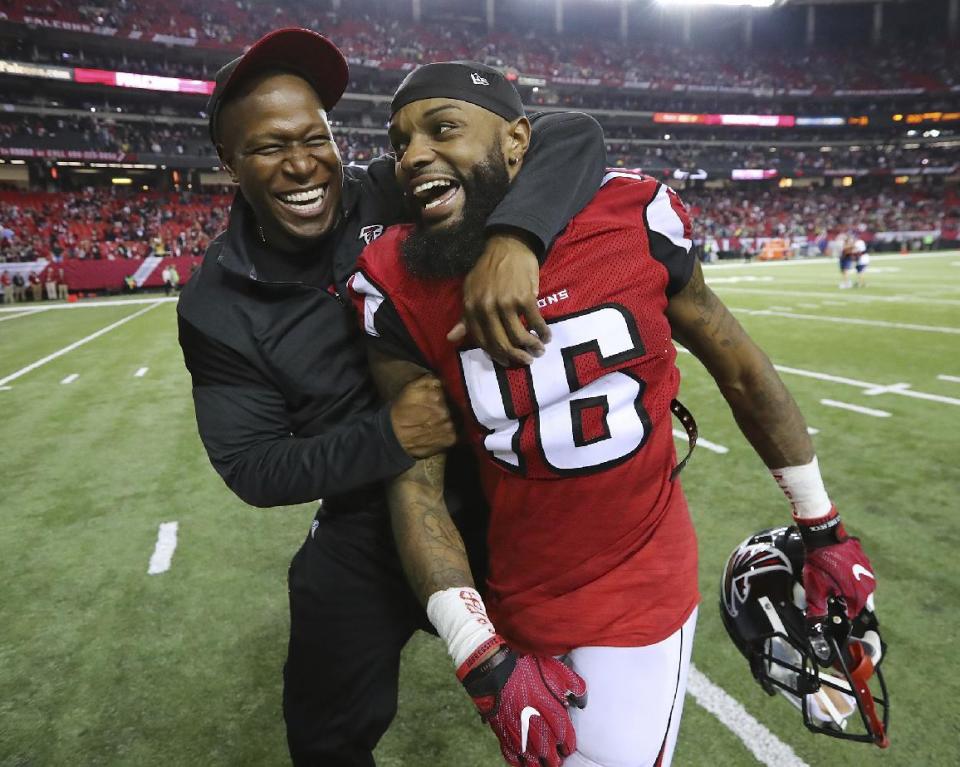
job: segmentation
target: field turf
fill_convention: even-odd
[[[288,764],[280,710],[280,677],[287,631],[286,565],[310,526],[312,506],[256,511],[232,496],[209,466],[196,433],[189,383],[177,346],[174,305],[106,303],[29,313],[0,312],[0,443],[4,455],[0,525],[0,766],[7,767],[112,765],[190,767]],[[706,270],[708,281],[777,364],[812,428],[825,479],[851,530],[861,535],[881,580],[876,605],[889,651],[884,663],[892,698],[890,750],[844,743],[806,733],[794,708],[761,692],[721,627],[716,604],[720,567],[732,548],[755,529],[789,520],[787,506],[756,455],[746,445],[710,378],[690,355],[681,354],[682,398],[698,419],[703,437],[729,452],[699,448],[682,477],[699,533],[703,600],[694,651],[694,665],[796,754],[796,765],[950,767],[960,764],[960,678],[955,665],[960,609],[960,253],[874,259],[867,289],[839,291],[833,262],[722,266]],[[437,639],[420,634],[405,651],[398,718],[377,749],[379,767],[493,767],[501,763],[494,738],[477,720]],[[718,767],[777,763],[751,735],[745,741],[688,695],[675,764]],[[146,574],[161,522],[179,523],[179,541],[168,572]],[[144,313],[12,379],[19,371],[136,312]],[[873,414],[826,405],[823,399],[870,409]]]

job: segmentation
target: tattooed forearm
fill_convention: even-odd
[[[701,269],[697,266],[685,291],[687,295],[690,313],[694,316],[687,321],[693,323],[696,334],[704,336],[723,349],[737,349],[742,343],[746,334],[736,319],[710,289],[706,286]]]
[[[445,456],[441,454],[417,462],[412,468],[392,481],[388,489],[388,498],[395,541],[407,579],[418,598],[424,604],[433,593],[452,587],[474,585],[464,544],[446,508],[443,491],[445,466]],[[386,356],[371,349],[369,355],[371,371],[383,397],[391,400],[410,381],[429,372],[418,365]]]
[[[738,385],[720,387],[742,432],[768,467],[772,469],[804,464],[812,460],[814,453],[812,442],[806,428],[806,423],[794,399],[764,354],[762,364]]]
[[[420,601],[425,604],[431,594],[455,586],[474,585],[463,541],[446,508],[443,496],[444,458],[442,455],[419,461],[414,467],[390,483],[389,498],[394,536],[403,567],[412,588]]]
[[[806,463],[813,458],[813,448],[802,414],[766,355],[752,340],[729,310],[705,283],[701,268],[697,264],[688,285],[671,300],[667,312],[674,338],[688,348],[705,366],[714,378],[728,403],[741,430],[768,467],[775,468]]]

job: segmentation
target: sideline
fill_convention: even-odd
[[[8,315],[10,316],[0,317],[0,322],[15,319],[22,317],[45,312],[51,307],[33,308],[26,310],[10,307],[8,307],[0,310],[7,313],[12,313]]]
[[[11,374],[0,379],[0,386],[4,386],[8,383],[77,348],[109,332],[157,307],[159,303],[152,304],[105,327]]]
[[[178,301],[178,297],[157,297],[155,298],[127,299],[97,299],[83,300],[73,303],[57,303],[32,309],[29,313],[36,313],[54,310],[71,310],[87,308],[96,308],[120,306],[169,303]],[[24,312],[24,308],[8,307],[0,307],[0,313]]]

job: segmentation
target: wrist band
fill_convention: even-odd
[[[842,542],[848,537],[843,524],[835,507],[831,507],[830,512],[825,516],[814,519],[800,519],[795,517],[801,537],[807,551]]]
[[[771,474],[791,504],[794,518],[799,521],[817,519],[827,516],[831,512],[832,505],[823,483],[816,456],[808,464],[771,470]]]
[[[433,593],[427,601],[427,616],[445,642],[449,653],[458,669],[483,645],[495,636],[495,630],[488,616],[480,594],[472,587],[456,587]]]

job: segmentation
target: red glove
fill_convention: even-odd
[[[841,597],[844,601],[848,618],[852,620],[861,612],[877,586],[873,569],[857,538],[848,536],[836,510],[833,506],[826,516],[811,520],[796,519],[805,547],[805,561],[803,569],[803,582],[806,595],[808,620],[823,618],[827,613],[827,600],[832,597]]]
[[[531,655],[516,655],[498,634],[480,646],[457,671],[457,675],[472,698],[484,721],[488,723],[499,740],[504,759],[514,767],[559,767],[565,757],[576,750],[575,732],[567,710],[570,704],[582,709],[586,704],[587,693],[585,681],[561,662],[549,656]],[[495,647],[500,648],[484,662],[476,662]]]

